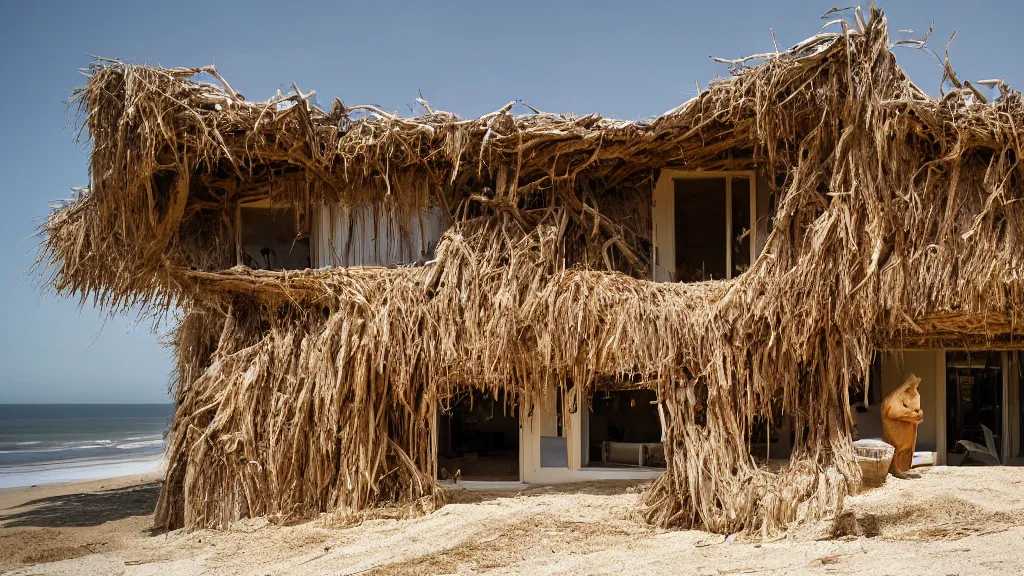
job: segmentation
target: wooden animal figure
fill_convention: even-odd
[[[924,420],[920,395],[918,389],[921,379],[910,373],[903,384],[886,397],[881,406],[883,440],[895,448],[889,471],[893,476],[903,479],[920,477],[915,474],[908,474],[911,467],[919,424]]]

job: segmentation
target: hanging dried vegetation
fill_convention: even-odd
[[[527,411],[549,389],[569,383],[588,389],[604,377],[656,387],[665,421],[667,470],[645,497],[645,516],[657,525],[768,533],[836,511],[859,477],[848,435],[847,390],[863,377],[876,348],[938,345],[1018,347],[1024,264],[1024,173],[1019,128],[1024,122],[1022,97],[1006,87],[993,103],[946,68],[953,89],[937,100],[916,87],[896,64],[882,13],[873,8],[868,21],[819,34],[788,51],[761,55],[759,65],[733,61],[734,75],[647,124],[546,113],[511,116],[513,104],[468,121],[430,108],[418,118],[402,118],[368,106],[316,108],[302,92],[261,103],[247,102],[211,68],[165,69],[103,61],[90,69],[88,85],[76,95],[92,145],[91,187],[48,218],[40,263],[55,290],[111,309],[183,310],[174,337],[179,366],[167,477],[156,517],[162,526],[213,527],[262,513],[296,521],[324,511],[354,513],[388,501],[426,512],[443,502],[436,478],[436,440],[430,431],[439,399],[467,386],[506,391]],[[316,203],[386,206],[395,215],[440,205],[452,225],[427,266],[266,272],[234,266],[234,209],[241,200],[267,197],[303,212]],[[778,201],[772,234],[751,269],[735,280],[686,284],[650,282],[651,190],[661,168],[756,169],[770,176]],[[749,454],[749,431],[755,420],[772,417],[778,405],[799,432],[789,466],[769,472]],[[220,86],[192,79],[210,73]]]

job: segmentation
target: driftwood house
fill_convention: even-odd
[[[946,66],[948,90],[938,99],[919,89],[897,64],[883,13],[832,21],[822,32],[790,49],[730,63],[732,75],[648,123],[556,114],[507,105],[480,118],[466,119],[430,108],[414,119],[336,101],[325,110],[300,91],[263,102],[248,102],[212,68],[177,69],[99,62],[76,97],[92,148],[90,187],[50,213],[40,261],[54,289],[112,311],[177,309],[175,419],[157,521],[166,528],[222,526],[243,516],[272,515],[288,521],[394,503],[427,512],[444,501],[444,478],[545,482],[632,477],[657,478],[644,498],[644,516],[661,525],[769,532],[837,510],[859,481],[850,434],[858,403],[862,428],[883,394],[911,371],[921,376],[925,413],[917,448],[939,462],[954,461],[956,441],[993,429],[1006,459],[1021,454],[1020,365],[1024,264],[1024,104],[1018,91],[973,86]]]

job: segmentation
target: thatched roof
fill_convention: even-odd
[[[847,435],[847,392],[866,372],[874,349],[917,345],[1018,346],[1024,265],[1024,171],[1018,126],[1024,125],[1024,101],[1008,88],[993,103],[952,75],[953,90],[936,100],[917,88],[895,62],[882,12],[872,9],[869,22],[818,34],[788,51],[769,54],[649,124],[539,113],[513,117],[510,105],[472,121],[432,110],[418,118],[401,118],[370,107],[336,105],[323,112],[295,94],[296,105],[282,110],[281,99],[247,103],[222,80],[220,87],[190,79],[211,69],[162,69],[108,62],[95,66],[78,98],[93,145],[91,190],[50,215],[44,249],[56,289],[120,309],[137,303],[184,306],[184,319],[176,334],[180,370],[172,461],[158,517],[168,525],[213,526],[244,515],[272,513],[301,518],[322,510],[361,509],[383,499],[417,502],[432,498],[435,460],[425,422],[434,415],[436,399],[458,386],[502,388],[530,405],[554,385],[592,387],[600,377],[630,380],[657,389],[666,417],[668,471],[650,495],[650,519],[666,525],[702,525],[716,531],[774,530],[800,515],[814,517],[835,509],[858,476]],[[453,222],[431,267],[260,272],[234,267],[230,214],[239,200],[267,196],[302,210],[317,202],[384,205],[398,215],[434,203],[444,208]],[[752,167],[771,174],[779,198],[773,232],[750,271],[728,282],[665,284],[646,281],[649,228],[634,216],[650,212],[650,189],[658,170],[670,166],[698,169]],[[749,428],[779,405],[801,430],[790,467],[776,475],[756,467],[747,450]]]
[[[60,291],[95,294],[119,303],[130,295],[146,298],[180,290],[177,266],[216,272],[234,262],[189,255],[210,242],[211,227],[201,217],[245,198],[268,197],[306,207],[310,202],[375,203],[406,209],[438,203],[452,216],[471,198],[495,209],[549,205],[556,196],[582,226],[597,218],[602,236],[616,244],[633,268],[641,269],[646,255],[635,246],[649,231],[630,228],[589,208],[585,191],[595,195],[618,189],[634,190],[660,168],[674,166],[702,169],[758,165],[764,170],[788,169],[778,149],[791,147],[815,130],[825,112],[839,123],[836,95],[855,103],[872,96],[871,114],[899,117],[898,129],[914,136],[916,145],[943,147],[955,142],[959,152],[998,151],[1015,143],[1020,104],[1016,91],[994,104],[981,104],[971,88],[954,89],[940,101],[927,96],[900,70],[889,50],[868,54],[869,44],[851,40],[862,33],[844,29],[818,34],[785,52],[764,55],[759,66],[736,68],[737,76],[716,82],[693,99],[647,123],[545,113],[511,116],[512,102],[490,114],[467,120],[438,110],[413,118],[402,118],[371,106],[346,106],[336,99],[329,112],[310,104],[301,92],[250,103],[221,79],[219,86],[193,79],[204,72],[222,79],[213,67],[167,69],[100,60],[89,68],[89,84],[74,96],[93,145],[90,188],[78,201],[56,212],[46,227],[50,257],[58,266],[57,286]],[[886,75],[872,74],[870,82],[857,81],[846,65],[872,59]]]

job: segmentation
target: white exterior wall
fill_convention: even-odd
[[[676,271],[675,240],[675,198],[674,173],[663,171],[657,183],[653,194],[652,209],[652,222],[653,228],[652,235],[654,254],[651,260],[652,264],[652,280],[660,282],[673,282]]]

